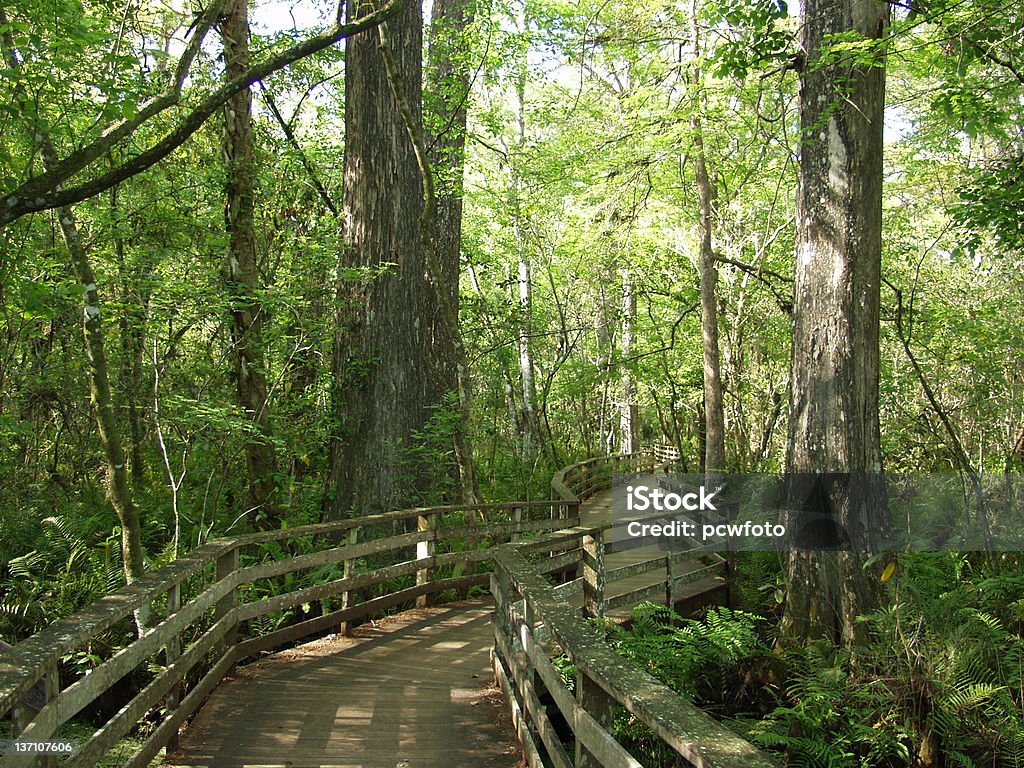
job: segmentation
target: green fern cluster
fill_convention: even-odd
[[[735,719],[730,724],[754,744],[786,753],[786,765],[795,768],[860,768],[909,765],[912,730],[893,696],[893,692],[886,680],[861,678],[851,674],[849,655],[822,641],[787,654],[790,678],[783,693],[777,693],[778,705],[762,719]]]
[[[778,695],[777,705],[764,719],[736,719],[733,724],[753,742],[785,752],[788,764],[797,768],[886,768],[890,766],[945,766],[960,768],[1024,768],[1024,712],[1022,708],[1022,680],[1024,676],[1024,645],[1020,633],[1022,578],[1018,573],[988,574],[982,560],[954,553],[915,553],[899,555],[896,576],[888,584],[885,606],[863,619],[871,626],[873,643],[858,651],[856,659],[824,642],[785,653],[789,679]]]
[[[738,690],[738,674],[742,662],[768,651],[757,630],[759,618],[751,614],[722,607],[710,610],[702,621],[684,618],[669,608],[649,602],[638,606],[631,612],[632,623],[627,629],[613,624],[608,626],[608,640],[619,653],[684,695],[710,702],[728,690]]]
[[[11,558],[5,565],[6,574],[0,574],[0,636],[15,640],[28,636],[58,619],[71,614],[123,584],[119,539],[113,533],[104,538],[92,535],[80,525],[74,525],[68,515],[56,515],[43,519],[32,550],[20,556]]]

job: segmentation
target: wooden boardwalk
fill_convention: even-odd
[[[623,497],[621,493],[614,497],[612,490],[604,490],[583,501],[580,511],[581,525],[590,527],[612,522],[616,526],[605,534],[605,567],[607,571],[665,556],[667,551],[653,544],[638,546],[631,542],[624,523],[631,519],[643,517],[652,513],[627,514],[623,508]],[[689,611],[714,603],[725,597],[726,581],[718,576],[711,576],[691,583],[675,594],[675,600]],[[663,572],[650,572],[616,581],[609,589],[607,597],[611,598],[629,591],[657,583],[663,579]],[[630,480],[632,485],[652,489],[657,487],[657,479],[652,475],[643,475]],[[622,608],[608,611],[606,616],[618,620],[626,619],[630,614],[630,608]],[[685,571],[702,567],[699,562],[682,565],[677,575],[682,575]],[[672,514],[675,519],[686,519],[682,514]],[[583,601],[578,597],[571,602],[578,605]]]
[[[489,620],[493,604],[490,600],[476,600],[417,610],[358,628],[353,638],[333,636],[281,652],[240,669],[216,690],[182,737],[179,749],[167,757],[165,765],[216,768],[515,768],[521,761],[513,732],[505,725],[505,703],[491,686],[489,651],[494,639]]]
[[[179,748],[165,759],[165,765],[199,768],[515,768],[523,763],[516,738],[506,720],[507,705],[492,686],[489,652],[494,640],[489,618],[494,604],[487,599],[409,611],[357,629],[353,638],[332,636],[281,652],[242,668],[217,688],[182,737]],[[584,526],[613,521],[612,494],[607,490],[588,499],[580,509]],[[653,546],[608,553],[608,569],[665,555]],[[646,574],[617,583],[620,592],[658,581],[659,574]],[[702,593],[718,585],[714,580],[692,586]],[[610,534],[609,544],[626,537],[621,527]]]

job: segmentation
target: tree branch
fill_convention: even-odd
[[[54,167],[63,169],[60,173],[47,178],[45,173],[26,182],[0,200],[0,229],[26,214],[73,204],[94,196],[154,165],[180,146],[204,124],[206,120],[233,96],[254,83],[302,59],[332,46],[341,40],[376,26],[397,12],[403,0],[391,0],[383,8],[349,24],[336,24],[323,33],[314,36],[250,67],[246,72],[209,93],[176,127],[150,148],[94,179],[64,190],[57,189],[63,180],[95,163],[116,143],[132,134],[144,121],[138,119],[120,124]],[[170,101],[160,108],[152,103],[144,107],[149,118],[178,102],[183,75],[179,61],[179,70],[176,74],[176,88],[162,98]]]

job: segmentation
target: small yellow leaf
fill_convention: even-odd
[[[881,576],[881,582],[886,583],[892,576],[895,573],[897,565],[895,561],[891,561],[886,567],[883,572]]]

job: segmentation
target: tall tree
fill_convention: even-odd
[[[247,510],[250,518],[262,527],[276,527],[275,494],[277,459],[271,432],[267,379],[265,371],[262,329],[266,312],[258,295],[259,283],[254,216],[255,153],[252,126],[251,92],[247,86],[234,94],[225,105],[224,147],[227,164],[227,194],[225,217],[229,239],[227,253],[222,272],[231,300],[231,325],[237,397],[251,426],[244,438],[249,495]],[[243,76],[249,68],[249,29],[247,0],[227,0],[220,23],[225,59],[225,76],[227,83]]]
[[[345,86],[345,150],[343,232],[333,359],[335,433],[332,438],[330,464],[332,493],[326,515],[336,517],[409,503],[424,489],[424,470],[411,450],[430,417],[430,343],[426,319],[435,313],[420,227],[424,198],[415,150],[390,86],[377,35],[360,35],[349,39],[346,51]],[[419,2],[404,3],[389,24],[388,44],[396,74],[395,80],[415,126],[422,132],[422,18]],[[353,2],[346,7],[351,21],[378,7],[372,2]]]
[[[469,29],[475,15],[475,0],[436,0],[432,5],[424,103],[426,131],[429,148],[427,155],[434,182],[433,222],[423,222],[430,227],[428,248],[432,251],[431,279],[437,293],[437,313],[431,322],[435,360],[432,375],[434,390],[432,398],[440,403],[454,391],[459,402],[459,413],[455,423],[454,446],[463,502],[472,503],[481,500],[469,436],[470,396],[468,363],[459,326],[459,283],[462,235],[465,150],[470,81],[470,50]]]
[[[699,250],[698,254],[703,352],[704,442],[703,471],[711,473],[725,470],[725,430],[722,370],[719,340],[717,287],[719,276],[713,244],[714,209],[716,190],[708,170],[705,150],[702,115],[705,109],[701,60],[702,52],[697,0],[693,0],[691,7],[691,43],[692,47],[691,82],[694,96],[691,118],[695,178],[698,198],[698,226]]]
[[[851,648],[863,641],[864,626],[856,621],[872,604],[872,587],[863,552],[843,547],[847,538],[858,547],[885,524],[885,496],[878,481],[882,463],[879,418],[879,331],[885,39],[889,6],[878,0],[806,0],[800,48],[807,53],[800,82],[801,141],[797,223],[789,434],[786,468],[790,475],[791,502],[810,515],[832,518],[837,535],[833,541],[817,542],[843,551],[804,550],[791,552],[782,636],[790,642],[832,636]],[[848,43],[843,49],[829,47],[838,35]]]

